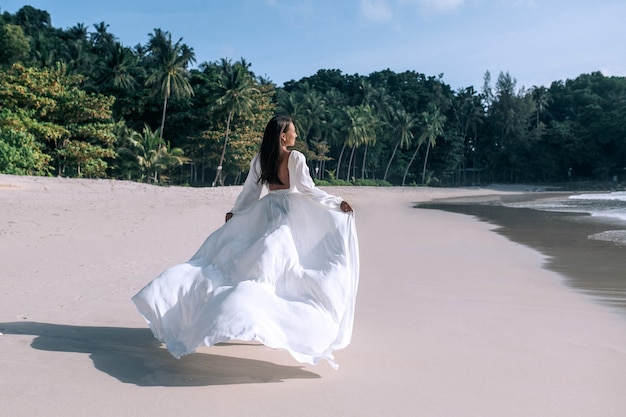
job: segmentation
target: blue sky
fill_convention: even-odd
[[[622,0],[219,0],[82,0],[0,0],[0,11],[14,13],[26,4],[50,12],[53,27],[66,28],[81,22],[93,30],[93,24],[104,21],[124,45],[133,46],[147,41],[154,28],[166,30],[194,49],[198,63],[228,58],[234,61],[243,57],[250,63],[252,71],[279,84],[315,74],[320,69],[339,69],[344,73],[365,75],[388,68],[396,72],[411,70],[431,76],[443,75],[443,81],[455,89],[471,86],[481,89],[485,71],[490,71],[494,82],[501,71],[508,72],[517,80],[518,86],[549,85],[551,81],[571,79],[583,73],[601,71],[606,75],[626,76],[626,1]]]

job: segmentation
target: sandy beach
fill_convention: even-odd
[[[361,274],[352,345],[336,353],[338,371],[323,363],[317,366],[300,365],[287,353],[251,343],[225,343],[176,360],[155,340],[129,298],[168,266],[188,260],[211,231],[221,226],[241,187],[209,188],[160,187],[121,181],[0,176],[0,417],[173,416],[281,416],[576,417],[621,417],[626,415],[626,318],[565,284],[562,275],[544,268],[546,257],[493,231],[493,226],[465,215],[435,210],[416,210],[413,204],[434,199],[516,192],[492,189],[376,188],[324,188],[350,202],[355,209],[361,252]]]

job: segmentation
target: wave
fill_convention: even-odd
[[[626,191],[621,192],[602,193],[594,194],[587,194],[573,195],[568,198],[571,200],[589,200],[608,201],[622,201],[626,202]]]
[[[621,192],[601,193],[593,193],[573,195],[565,197],[540,199],[529,201],[505,204],[507,207],[518,208],[525,208],[543,211],[587,214],[598,221],[603,221],[622,227],[626,227],[626,192],[620,191]],[[619,234],[618,240],[624,239],[623,234]]]

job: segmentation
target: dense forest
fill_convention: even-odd
[[[430,76],[413,71],[397,73],[385,69],[365,76],[343,74],[339,69],[321,69],[315,74],[280,86],[253,73],[249,61],[218,58],[213,62],[196,63],[193,48],[163,29],[154,29],[144,44],[125,46],[102,22],[88,27],[81,23],[66,29],[53,28],[49,13],[26,5],[14,14],[0,14],[0,173],[119,179],[200,186],[242,183],[249,168],[249,162],[258,147],[265,124],[273,114],[292,114],[299,133],[298,149],[306,154],[314,179],[323,184],[388,185],[473,185],[491,183],[549,183],[575,181],[624,181],[626,176],[626,77],[606,77],[599,71],[545,86],[519,87],[511,74],[502,72],[493,80],[487,71],[482,86],[453,91],[440,76]]]

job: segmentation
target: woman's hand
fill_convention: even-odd
[[[347,201],[342,201],[340,205],[340,209],[344,212],[353,212],[353,210],[349,203],[345,202]]]
[[[227,214],[226,212],[225,218],[225,222],[227,222],[233,217],[233,213],[232,212],[228,212]]]

